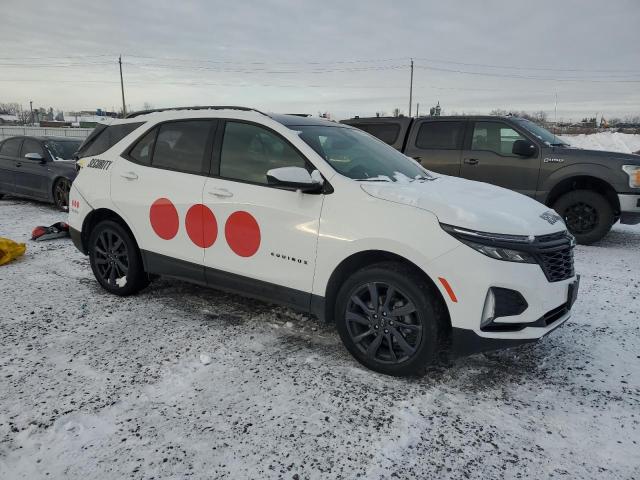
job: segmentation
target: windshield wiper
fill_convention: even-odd
[[[390,182],[392,181],[388,179],[374,178],[359,178],[361,179],[354,179],[357,181],[379,182]]]

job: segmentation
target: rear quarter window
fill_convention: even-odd
[[[136,123],[131,123],[108,126],[95,135],[92,136],[80,149],[78,153],[79,158],[98,155],[106,151],[143,124],[145,122],[138,122]]]

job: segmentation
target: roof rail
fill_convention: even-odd
[[[185,106],[183,107],[173,107],[154,109],[144,110],[133,112],[128,114],[123,118],[133,118],[142,115],[151,113],[169,111],[192,110],[230,110],[253,111],[259,113],[263,115],[268,116],[267,114],[263,112],[253,108],[238,106]]]

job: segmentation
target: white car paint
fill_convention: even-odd
[[[566,302],[568,286],[575,278],[549,283],[538,264],[523,264],[494,260],[479,253],[445,232],[439,225],[445,223],[485,232],[530,236],[565,231],[563,222],[551,224],[539,216],[549,210],[534,200],[509,190],[478,182],[432,174],[436,179],[394,183],[357,181],[339,174],[291,129],[265,115],[252,111],[226,110],[174,110],[147,114],[114,123],[145,122],[142,126],[96,158],[113,162],[107,170],[87,168],[90,160],[83,159],[83,166],[70,192],[69,223],[73,230],[82,231],[85,218],[95,208],[106,208],[118,213],[127,223],[141,249],[325,298],[330,276],[343,260],[356,253],[373,250],[393,253],[413,263],[431,278],[445,300],[453,327],[473,332],[479,337],[502,339],[535,339],[543,336],[564,322],[568,314],[548,327],[525,328],[516,332],[486,332],[480,330],[480,320],[487,289],[493,285],[520,291],[530,305],[522,315],[505,317],[504,322],[531,322]],[[159,122],[186,119],[222,118],[248,121],[270,128],[295,146],[313,165],[334,190],[331,194],[308,194],[217,178],[161,170],[132,163],[120,155],[135,141]],[[247,257],[236,255],[224,240],[226,220],[236,211],[247,211],[259,221],[261,236],[260,248],[254,255]],[[210,247],[200,248],[190,240],[184,229],[184,219],[189,207],[202,203],[216,214],[218,240]],[[149,208],[157,198],[170,198],[178,212],[181,225],[177,234],[168,241],[155,235],[149,221]],[[456,302],[441,282],[440,277],[448,281],[456,297]],[[305,263],[284,260],[276,255],[299,259]]]

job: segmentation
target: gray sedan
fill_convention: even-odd
[[[0,198],[6,194],[21,196],[54,203],[58,209],[64,210],[68,209],[68,201],[70,186],[77,173],[73,154],[80,148],[81,140],[62,137],[42,137],[20,136],[6,139],[0,142]]]

